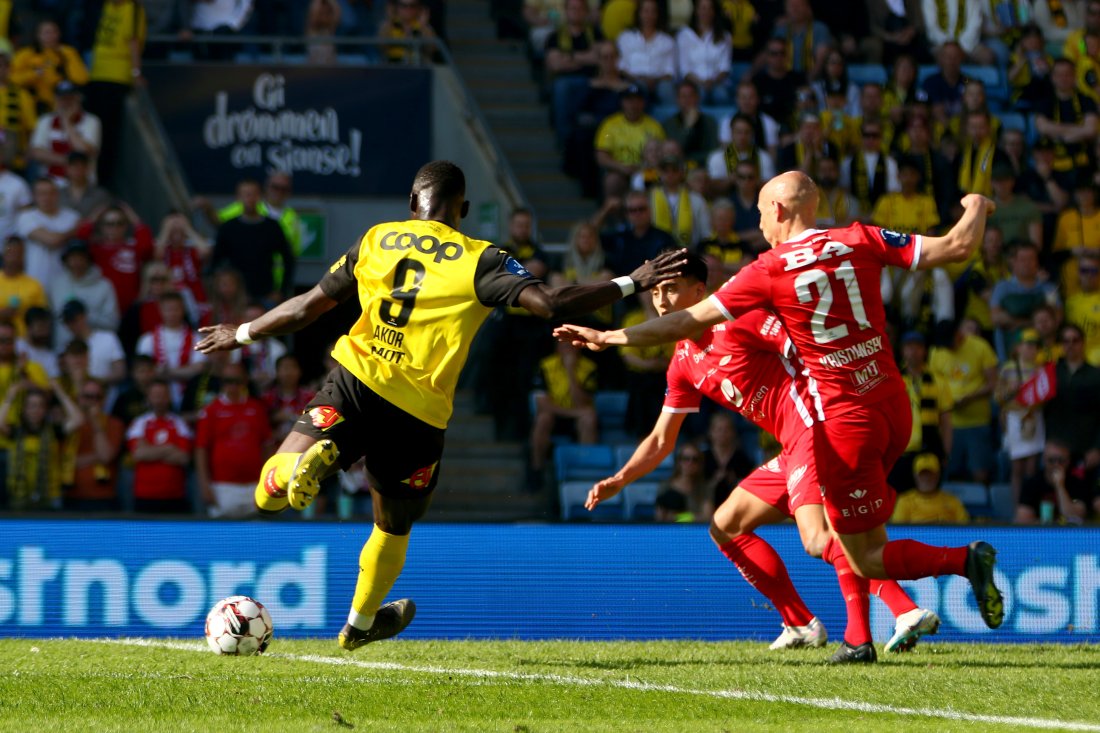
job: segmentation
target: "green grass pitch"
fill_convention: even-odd
[[[845,731],[996,731],[1050,729],[1100,731],[1100,646],[922,644],[913,653],[885,658],[873,666],[831,668],[824,663],[831,649],[770,652],[760,643],[636,642],[509,642],[393,641],[374,644],[351,654],[340,651],[332,640],[276,640],[264,657],[217,657],[200,640],[0,640],[0,732],[59,731],[501,731],[507,733],[541,733],[545,731]]]

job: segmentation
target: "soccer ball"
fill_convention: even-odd
[[[218,601],[206,617],[205,634],[208,644],[215,653],[222,655],[248,656],[263,653],[267,648],[273,636],[273,627],[270,615],[261,603],[247,596],[237,595]]]

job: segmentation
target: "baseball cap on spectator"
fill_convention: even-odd
[[[64,304],[61,311],[61,320],[67,324],[79,316],[87,314],[87,309],[84,303],[78,299],[71,299]]]
[[[620,98],[635,97],[644,97],[645,93],[639,85],[631,84],[620,91]]]
[[[70,80],[66,79],[62,79],[55,87],[55,94],[59,96],[76,94],[80,94],[80,88]]]
[[[940,463],[938,458],[935,454],[929,453],[925,453],[918,455],[914,460],[913,467],[914,477],[924,471],[931,471],[936,473],[940,473]]]
[[[69,256],[75,253],[82,253],[90,259],[91,255],[89,247],[84,241],[77,239],[71,239],[66,244],[61,254],[61,261],[66,261]]]
[[[1021,342],[1037,344],[1041,343],[1041,339],[1037,330],[1033,328],[1026,328],[1021,331],[1020,338]]]
[[[900,344],[913,343],[927,344],[925,337],[921,332],[914,330],[910,330],[903,335],[900,340]]]

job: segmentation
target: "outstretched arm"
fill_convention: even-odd
[[[557,319],[587,314],[613,303],[632,292],[647,290],[661,283],[674,279],[680,275],[685,261],[685,249],[664,253],[638,267],[628,278],[618,278],[607,282],[551,288],[540,283],[524,288],[518,296],[518,304],[539,317],[550,319]]]
[[[662,412],[657,420],[651,433],[639,443],[634,453],[624,466],[612,476],[598,481],[590,491],[584,506],[591,511],[602,501],[612,498],[630,483],[653,471],[673,450],[681,427],[686,417],[685,413]]]
[[[995,210],[996,206],[992,200],[978,194],[967,194],[961,201],[964,211],[963,215],[947,234],[941,237],[923,237],[920,258],[916,269],[926,270],[948,263],[965,261],[975,251],[982,241],[988,216]]]
[[[560,341],[568,341],[580,348],[586,348],[592,351],[600,351],[609,346],[648,346],[673,342],[693,336],[708,327],[726,320],[726,316],[708,298],[687,309],[649,320],[626,329],[603,331],[572,325],[564,325],[554,330],[554,336]]]
[[[318,285],[307,292],[285,301],[248,324],[246,333],[240,336],[253,340],[265,337],[294,333],[314,322],[317,318],[337,305],[341,301],[328,297]],[[238,340],[238,326],[234,324],[220,324],[201,328],[198,331],[204,336],[194,348],[198,351],[207,354],[217,351],[232,350],[248,342]]]

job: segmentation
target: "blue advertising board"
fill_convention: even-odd
[[[710,543],[705,525],[470,525],[423,524],[414,529],[406,567],[392,595],[416,599],[419,614],[404,638],[512,638],[770,640],[779,632],[779,617]],[[358,523],[0,520],[0,636],[199,636],[206,611],[219,599],[238,592],[255,596],[270,608],[278,637],[333,636],[345,620],[355,580],[358,554],[371,526]],[[919,604],[939,613],[944,623],[938,638],[947,641],[1043,642],[1100,642],[1100,529],[949,528],[892,528],[892,534],[939,545],[960,545],[980,536],[999,548],[999,583],[1006,595],[1006,621],[1000,631],[990,631],[982,624],[965,579],[952,577],[904,583]],[[837,638],[844,627],[844,609],[832,568],[804,555],[793,524],[761,530],[760,534],[781,553],[803,598]],[[893,621],[877,600],[871,600],[876,639],[888,638]]]

